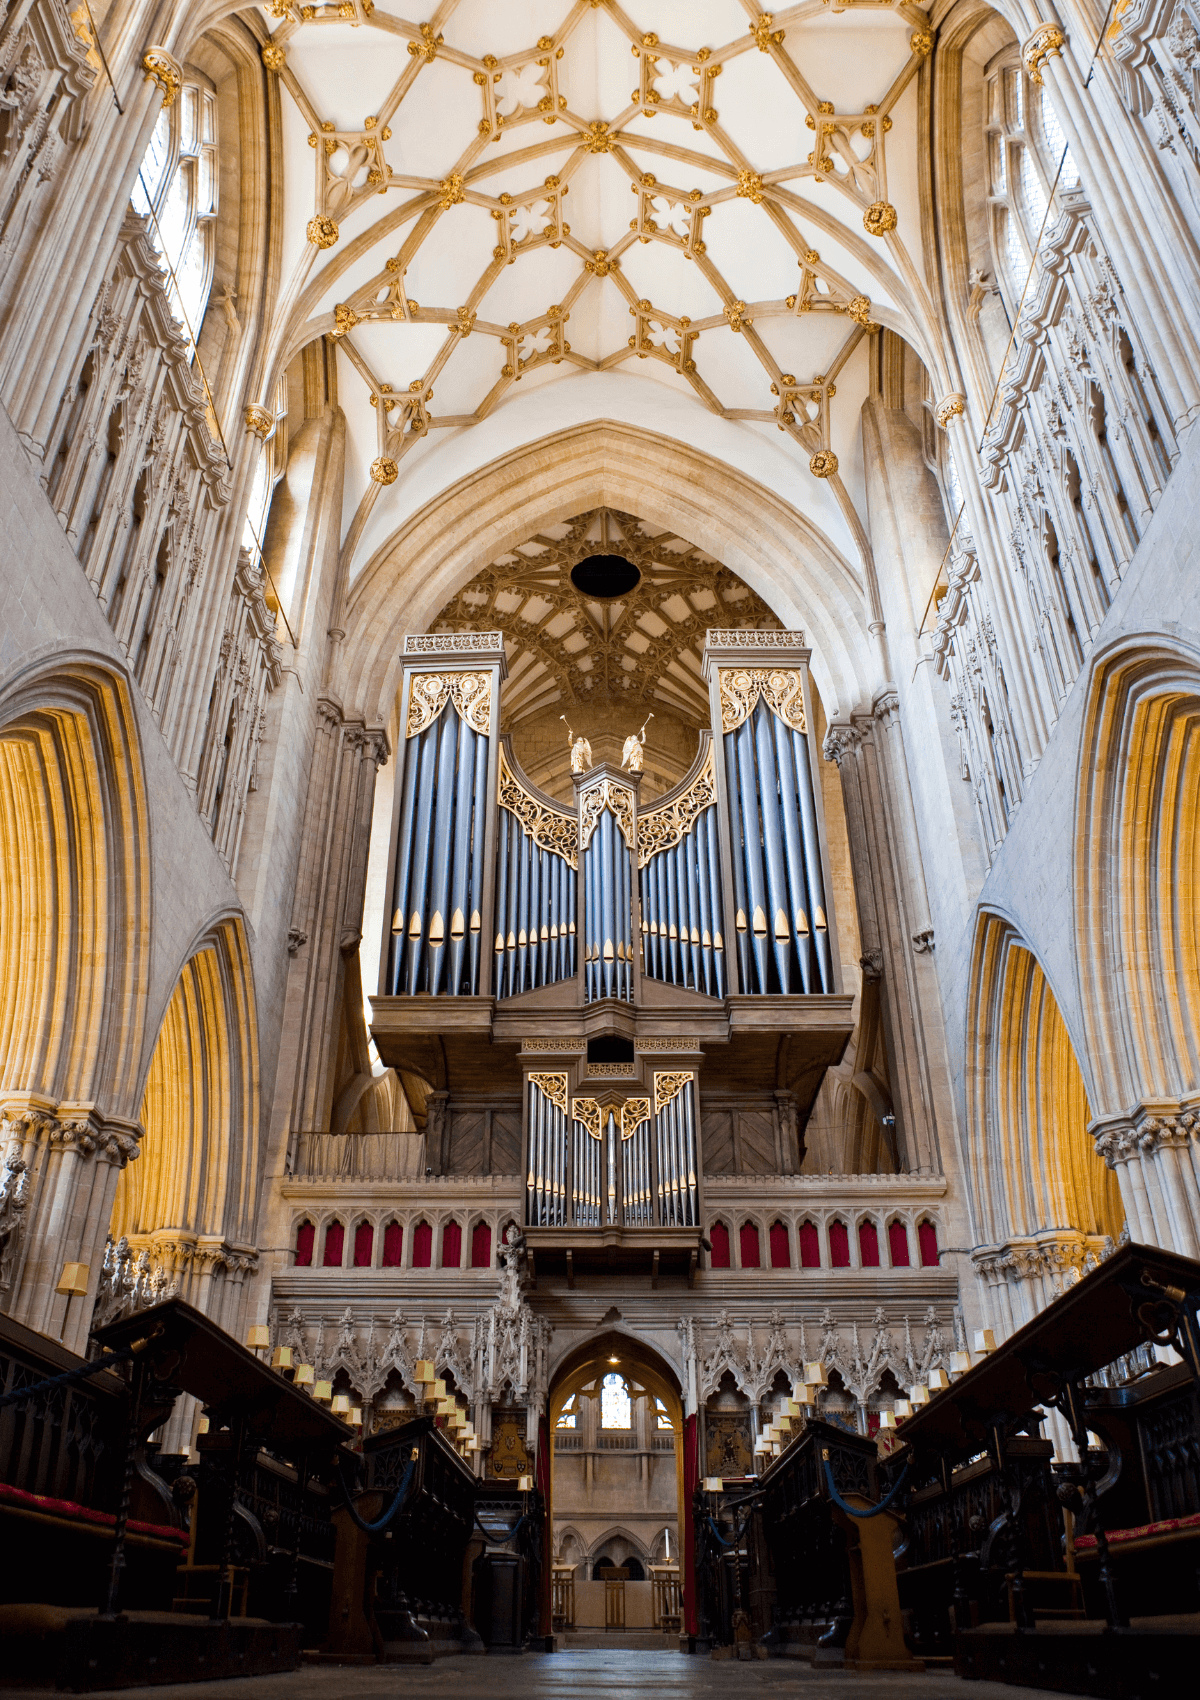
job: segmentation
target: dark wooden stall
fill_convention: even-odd
[[[952,1650],[959,1674],[1095,1696],[1129,1697],[1191,1686],[1200,1652],[1200,1404],[1200,1263],[1153,1248],[1128,1244],[906,1421],[902,1445],[884,1469],[889,1482],[905,1467],[906,1540],[900,1558],[899,1590],[918,1646],[929,1653]],[[1041,1435],[1046,1407],[1060,1411],[1076,1442],[1077,1460],[1051,1466],[1052,1444]],[[1184,1361],[1172,1364],[1148,1362],[1147,1345],[1173,1346]]]
[[[44,1562],[14,1571],[0,1620],[5,1645],[4,1682],[86,1690],[295,1669],[305,1640],[304,1612],[323,1620],[333,1568],[329,1486],[336,1455],[349,1437],[345,1425],[190,1306],[173,1299],[96,1331],[95,1340],[113,1363],[87,1379],[51,1387],[0,1411],[0,1470],[9,1486],[0,1499],[5,1519],[23,1519],[32,1538],[15,1545],[45,1544]],[[159,1463],[150,1439],[185,1392],[200,1400],[207,1420],[196,1465]],[[88,1366],[42,1341],[21,1338],[8,1327],[6,1383],[15,1392]]]

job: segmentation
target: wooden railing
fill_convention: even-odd
[[[347,1179],[365,1181],[389,1181],[423,1175],[424,1166],[424,1136],[417,1132],[336,1133],[321,1131],[294,1132],[290,1171],[291,1178],[330,1181]]]
[[[555,1565],[552,1574],[552,1606],[553,1628],[555,1632],[572,1628],[575,1621],[575,1585],[574,1566]]]
[[[656,1626],[665,1633],[677,1633],[681,1624],[682,1600],[680,1573],[678,1567],[671,1565],[652,1565],[649,1570],[653,1587],[653,1616]]]

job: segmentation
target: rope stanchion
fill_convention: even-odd
[[[339,1480],[351,1519],[360,1530],[369,1534],[381,1533],[390,1524],[401,1509],[407,1497],[416,1465],[416,1448],[407,1466],[393,1501],[383,1516],[374,1522],[366,1522],[357,1512],[352,1501],[351,1490],[346,1484],[342,1459],[338,1460]]]
[[[854,1518],[864,1520],[878,1515],[887,1509],[896,1497],[908,1474],[909,1464],[905,1464],[898,1479],[883,1499],[873,1506],[866,1509],[857,1509],[848,1504],[839,1493],[835,1484],[828,1449],[822,1452],[823,1469],[830,1496],[839,1509]]]
[[[0,1396],[0,1409],[31,1402],[53,1389],[80,1382],[133,1357],[135,1353],[135,1348],[125,1348],[88,1363],[78,1368],[44,1380],[22,1389],[15,1390]]]

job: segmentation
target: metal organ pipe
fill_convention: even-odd
[[[796,768],[802,827],[805,849],[805,865],[813,908],[812,923],[818,957],[821,967],[822,990],[830,993],[833,989],[832,961],[828,937],[826,907],[812,774],[808,748],[804,735],[792,729],[792,744]]]
[[[393,994],[477,994],[480,981],[480,939],[489,739],[475,731],[449,702],[437,718],[411,739],[406,754],[396,866],[389,987]]]
[[[720,924],[722,898],[715,804],[704,808],[678,843],[655,852],[640,871],[640,883],[645,971],[649,976],[715,996],[724,996],[724,944]]]

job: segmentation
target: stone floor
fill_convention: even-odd
[[[593,1650],[545,1656],[446,1658],[426,1668],[309,1666],[284,1675],[123,1691],[124,1700],[133,1692],[164,1700],[330,1700],[381,1700],[402,1695],[404,1700],[468,1700],[477,1695],[490,1700],[579,1700],[579,1696],[615,1696],[634,1700],[690,1700],[694,1697],[757,1695],[773,1700],[795,1695],[807,1700],[968,1700],[1050,1700],[1046,1692],[978,1681],[969,1685],[941,1670],[918,1676],[816,1672],[806,1664],[779,1660],[739,1664],[671,1653]],[[6,1690],[6,1700],[23,1700],[18,1691]]]

